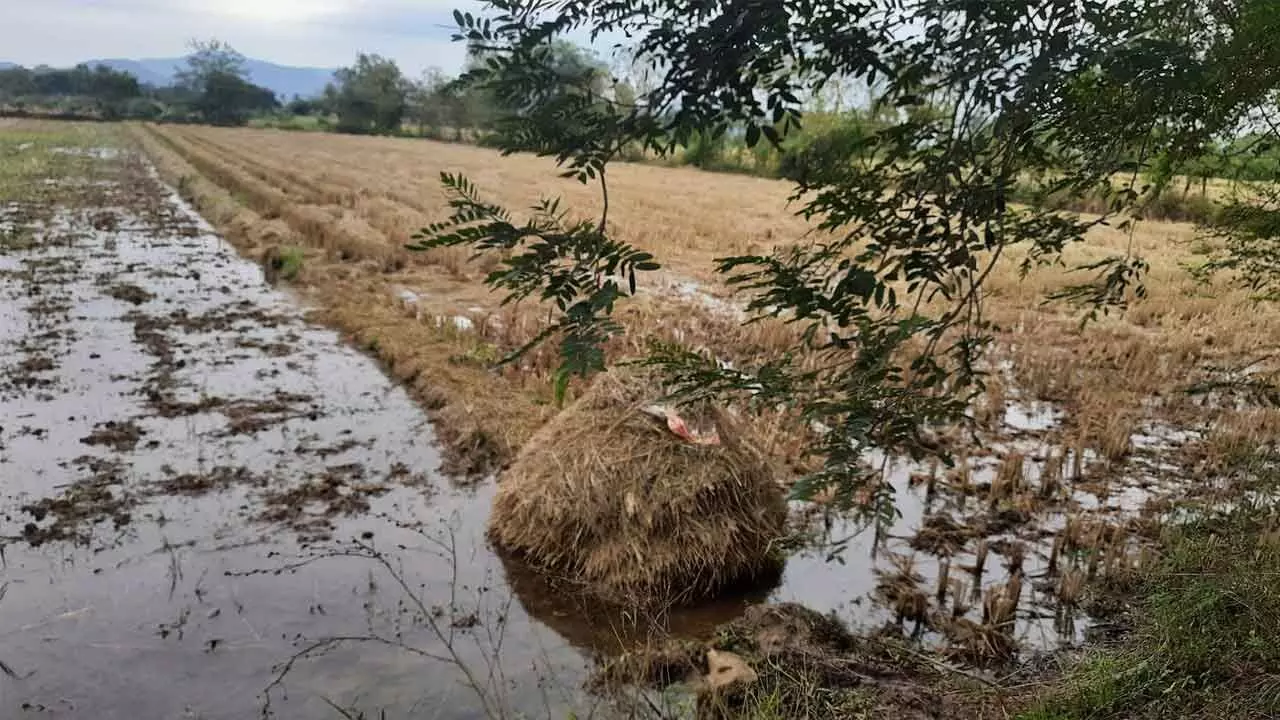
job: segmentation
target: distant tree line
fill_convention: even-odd
[[[288,129],[325,130],[356,134],[398,134],[499,146],[520,146],[519,129],[529,108],[464,78],[486,65],[485,49],[471,46],[461,76],[451,77],[434,68],[415,80],[405,75],[394,60],[375,54],[359,53],[353,65],[338,70],[324,92],[316,97],[284,100],[250,81],[245,57],[224,42],[194,41],[184,65],[175,69],[174,83],[160,87],[141,84],[135,76],[105,66],[58,69],[47,67],[0,69],[0,112],[105,119],[134,119],[232,126],[250,124]],[[833,81],[829,90],[809,99],[804,128],[790,130],[781,144],[747,143],[746,128],[730,126],[691,134],[680,153],[665,159],[712,170],[742,172],[805,181],[862,160],[867,138],[901,119],[874,102],[875,90]],[[1152,178],[1153,182],[1167,182],[1184,197],[1196,184],[1202,196],[1209,177],[1251,182],[1280,174],[1280,147],[1258,152],[1257,139],[1247,135],[1207,147],[1202,156],[1181,162],[1179,180]],[[645,77],[615,77],[608,64],[591,51],[559,39],[546,47],[551,71],[561,79],[556,85],[586,103],[632,104]],[[638,145],[620,152],[623,159],[641,160],[645,153]],[[569,134],[591,130],[573,127],[574,118],[564,117],[560,131]],[[948,109],[925,105],[909,108],[912,113],[945,113]],[[1047,200],[1019,193],[1017,198],[1034,203]]]
[[[321,116],[331,120],[332,128],[340,132],[360,134],[408,134],[451,140],[482,140],[501,130],[501,119],[521,110],[491,93],[461,82],[437,69],[428,70],[417,81],[406,76],[393,60],[377,55],[361,53],[352,66],[339,70],[319,101],[294,101],[285,107],[290,114]],[[626,85],[613,79],[606,64],[591,52],[567,42],[558,42],[551,49],[557,70],[565,74],[584,77],[587,86],[602,94],[614,92],[614,87]],[[484,63],[484,52],[472,47],[464,73]]]
[[[297,116],[311,116],[311,127],[361,134],[406,134],[437,139],[539,150],[516,136],[528,109],[515,98],[503,98],[483,85],[464,80],[472,71],[485,67],[485,51],[473,45],[461,76],[451,78],[438,70],[429,70],[417,81],[404,75],[394,61],[377,55],[359,55],[355,64],[338,72],[321,99],[289,103],[290,117],[280,119],[281,126],[298,126]],[[853,163],[875,160],[866,156],[869,138],[909,116],[917,123],[948,114],[952,109],[927,103],[896,109],[877,102],[877,88],[836,79],[827,90],[807,99],[804,127],[774,130],[785,138],[780,144],[748,142],[747,127],[730,125],[692,134],[683,145],[683,151],[664,159],[711,170],[751,173],[803,182],[827,175]],[[560,78],[556,85],[587,103],[613,103],[623,106],[636,102],[637,87],[646,84],[643,76],[617,78],[609,65],[591,51],[564,40],[548,43],[549,68]],[[1248,181],[1274,177],[1280,169],[1280,147],[1259,154],[1254,138],[1243,137],[1208,147],[1202,156],[1182,163],[1176,188],[1183,199],[1195,185],[1203,196],[1208,178]],[[590,128],[574,128],[573,116],[559,118],[559,133],[590,133]],[[638,144],[619,153],[623,159],[645,160],[645,151]],[[1028,203],[1045,201],[1018,187],[1013,194]],[[1201,219],[1209,210],[1208,202],[1188,219]]]
[[[101,65],[92,68],[82,64],[70,69],[16,67],[0,71],[0,111],[16,114],[43,115],[107,120],[134,119],[205,123],[219,125],[244,125],[253,117],[276,110],[281,105],[272,91],[249,82],[245,58],[228,45],[215,40],[193,42],[185,66],[177,68],[173,85],[159,87],[142,84],[134,75]]]
[[[91,68],[86,65],[79,65],[71,69],[57,69],[42,67],[31,69],[20,67],[0,70],[0,106],[20,111],[28,109],[45,109],[60,114],[72,114],[95,115],[110,119],[131,115],[139,110],[145,101],[144,89],[133,75],[113,70],[105,66]]]
[[[205,43],[195,43],[183,69],[179,69],[173,89],[175,105],[209,124],[220,125],[244,125],[254,115],[271,111],[279,107],[279,103],[272,91],[249,82],[245,57],[226,44],[213,40]]]

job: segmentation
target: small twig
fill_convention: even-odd
[[[348,720],[358,720],[358,716],[352,715],[350,711],[338,705],[327,697],[322,695],[320,696],[321,700],[330,706],[337,713]]]
[[[452,643],[451,636],[446,634],[440,627],[431,610],[408,584],[403,575],[394,568],[384,555],[369,545],[359,540],[354,540],[354,544],[364,550],[371,558],[384,567],[410,600],[417,607],[427,626],[448,651],[451,657],[444,662],[451,662],[463,673],[469,686],[474,690],[484,709],[485,715],[490,718],[501,718],[505,716],[500,706],[496,711],[491,707],[486,691]]]
[[[289,674],[296,663],[314,654],[345,643],[366,642],[385,645],[433,660],[447,663],[451,660],[402,643],[377,636],[368,635],[366,636],[332,636],[316,642],[297,652],[284,662],[274,678],[263,690],[264,700],[261,717],[266,718],[271,717],[271,691],[282,685],[285,677]]]
[[[603,207],[598,227],[598,231],[602,234],[606,231],[606,227],[609,210],[609,195],[605,170],[602,168],[599,176],[603,203]]]
[[[24,679],[23,677],[18,675],[11,667],[2,660],[0,660],[0,672],[9,677],[16,680]],[[0,601],[6,596],[9,585],[9,582],[0,583]]]
[[[364,558],[368,557],[366,553],[343,550],[333,550],[299,561],[272,568],[261,568],[244,571],[224,571],[224,577],[247,577],[266,574],[277,575],[299,569],[318,561],[328,559],[340,557],[353,557]]]
[[[26,677],[18,674],[8,665],[4,661],[0,660],[0,672],[9,677],[16,680],[20,680]]]
[[[994,689],[1001,689],[1000,685],[990,680],[968,671],[948,664],[926,653],[903,647],[901,651],[912,657],[927,663],[936,669],[948,673],[955,674],[980,683]]]
[[[181,565],[176,555],[175,546],[170,543],[166,536],[163,540],[163,545],[162,550],[167,551],[170,557],[169,575],[170,579],[169,600],[172,600],[176,592],[177,584],[182,575]]]

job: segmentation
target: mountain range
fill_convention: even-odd
[[[310,97],[319,95],[331,80],[336,68],[303,67],[287,66],[250,58],[244,63],[251,82],[271,90],[282,100],[288,100],[295,96]],[[117,58],[84,60],[91,67],[102,65],[135,75],[141,83],[158,86],[172,85],[177,68],[185,63],[184,57],[166,58],[123,59]],[[12,63],[0,62],[0,69],[14,67]]]

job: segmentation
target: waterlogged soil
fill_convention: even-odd
[[[838,616],[862,633],[888,631],[908,637],[964,663],[984,666],[1022,660],[1076,645],[1111,631],[1110,615],[1123,608],[1123,588],[1141,574],[1144,562],[1150,562],[1161,523],[1187,489],[1184,481],[1200,432],[1150,422],[1131,439],[1132,450],[1126,457],[1107,459],[1090,450],[1061,444],[1064,414],[1051,404],[1011,397],[994,426],[965,437],[966,445],[952,449],[958,463],[950,468],[867,452],[865,460],[891,488],[898,513],[888,518],[859,520],[817,505],[801,509],[801,537],[772,600],[796,602]],[[1008,619],[996,623],[993,611],[1002,600],[1010,604]],[[994,624],[1002,637],[992,646]]]
[[[241,259],[131,154],[102,153],[104,180],[57,201],[9,208],[0,220],[31,241],[0,253],[0,711],[0,717],[96,718],[336,717],[333,706],[398,717],[420,712],[443,718],[484,717],[484,707],[460,667],[487,679],[490,659],[503,657],[503,676],[487,692],[517,707],[560,708],[576,703],[586,657],[522,611],[505,590],[503,563],[484,548],[485,490],[457,489],[436,475],[439,459],[426,418],[405,393],[334,333],[307,323],[298,302],[266,285],[257,266]],[[549,669],[566,676],[567,700],[540,685]]]
[[[115,151],[92,154],[103,178],[93,183],[68,183],[64,200],[9,206],[0,216],[1,235],[25,239],[0,252],[0,717],[209,718],[358,716],[475,718],[506,706],[532,718],[624,714],[626,698],[586,692],[596,659],[659,640],[650,621],[606,612],[491,551],[484,536],[493,483],[457,486],[439,474],[440,459],[426,415],[371,360],[307,319],[299,300],[265,283],[260,267],[239,257],[133,154]],[[889,627],[943,649],[965,643],[953,631],[984,620],[986,593],[1018,578],[1012,635],[1023,652],[1080,641],[1089,622],[1080,602],[1062,603],[1059,578],[1099,556],[1098,548],[1065,547],[1060,537],[1086,512],[1122,527],[1141,520],[1150,501],[1173,492],[1156,460],[1187,438],[1153,427],[1121,470],[1052,446],[1051,431],[1061,420],[1053,408],[1011,402],[1000,431],[967,461],[967,475],[869,456],[895,490],[901,515],[872,526],[816,506],[797,506],[793,550],[776,585],[659,618],[662,633],[704,639],[753,603],[794,600],[864,631]],[[1015,488],[1000,496],[1001,464],[1013,456],[1023,464]],[[1132,545],[1110,530],[1111,551]]]

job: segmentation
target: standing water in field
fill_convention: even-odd
[[[575,701],[554,693],[579,686],[583,657],[526,616],[503,588],[503,568],[482,541],[490,491],[455,489],[434,474],[439,462],[426,418],[405,393],[334,333],[308,324],[294,300],[265,286],[259,269],[237,255],[135,158],[97,153],[93,183],[65,179],[56,198],[12,204],[0,210],[0,488],[0,718],[28,711],[33,717],[158,718],[326,717],[338,706],[469,719],[498,703],[551,710]],[[539,688],[546,667],[564,675],[563,683]]]
[[[622,622],[492,552],[484,539],[494,483],[461,488],[441,476],[433,433],[421,409],[366,356],[306,319],[297,299],[268,287],[258,266],[239,257],[134,155],[81,149],[58,154],[83,172],[48,178],[44,192],[0,208],[0,715],[25,711],[53,717],[315,718],[357,713],[458,718],[497,716],[514,707],[529,717],[582,716],[623,699],[595,697],[582,688],[596,656],[656,640],[645,621]],[[1039,582],[1066,516],[1030,523],[1030,514],[996,508],[1038,486],[1071,461],[1035,435],[1057,421],[1050,413],[1012,411],[1004,424],[1028,436],[1009,440],[1004,459],[974,457],[972,472],[945,482],[926,467],[887,467],[903,515],[876,533],[838,514],[797,518],[820,538],[798,536],[779,586],[665,615],[661,631],[704,638],[751,602],[792,599],[865,629],[923,612],[930,594],[971,615],[983,613],[981,592],[1023,574]],[[1018,580],[1015,624],[1023,647],[1047,647],[1078,637],[1078,628],[1040,610],[1057,589]],[[1082,504],[1085,496],[1057,488],[1054,493]],[[1091,527],[1066,532],[1075,544]]]

